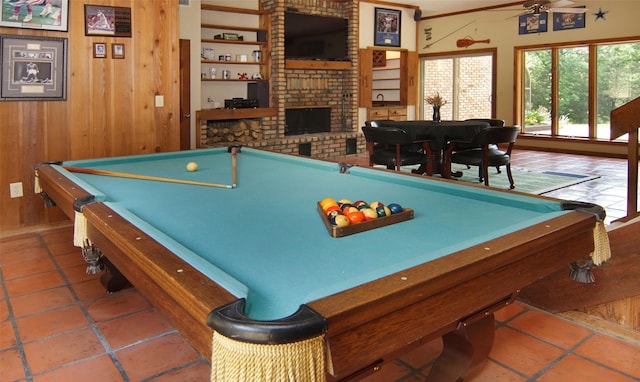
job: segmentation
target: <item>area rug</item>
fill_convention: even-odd
[[[549,171],[534,171],[522,168],[512,166],[512,174],[514,178],[515,187],[515,191],[541,195],[553,191],[571,186],[599,178],[599,176]],[[452,172],[460,171],[463,175],[458,178],[452,178],[456,180],[480,185],[484,184],[478,181],[478,167],[472,167],[468,169],[465,165],[452,164]],[[496,169],[492,167],[489,171],[490,186],[496,188],[509,190],[509,182],[504,167],[501,168],[501,173],[496,173]],[[401,168],[403,172],[409,172],[417,166],[406,166]],[[374,166],[383,168],[385,166]]]
[[[514,180],[515,186],[514,190],[534,194],[543,194],[595,179],[600,178],[598,176],[549,171],[534,171],[512,166],[512,173]],[[503,166],[500,173],[496,173],[496,168],[489,168],[489,174],[490,186],[502,189],[509,189],[509,183],[506,172]],[[459,181],[480,184],[478,180],[478,167],[472,167],[469,169],[463,165],[452,165],[452,171],[461,171],[464,175],[458,179]]]

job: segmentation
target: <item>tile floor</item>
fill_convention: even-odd
[[[86,381],[98,382],[133,381],[208,381],[209,363],[133,288],[107,295],[96,277],[85,275],[85,265],[78,249],[71,245],[72,229],[69,225],[24,233],[0,236],[0,381]],[[640,342],[633,338],[615,337],[589,327],[517,302],[498,312],[495,344],[487,362],[473,372],[467,381],[595,381],[640,381]],[[560,171],[601,175],[602,178],[553,192],[551,196],[595,202],[607,208],[609,221],[624,216],[626,209],[626,162],[622,160],[522,151],[516,151],[513,162],[528,169],[553,169]],[[407,382],[424,380],[432,361],[442,345],[438,339],[408,353],[382,368],[380,372],[365,378],[366,382]]]

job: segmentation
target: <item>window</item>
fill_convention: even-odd
[[[422,119],[432,119],[432,106],[426,103],[426,98],[438,93],[448,102],[440,111],[442,120],[462,120],[470,118],[493,118],[495,108],[493,104],[495,79],[494,74],[495,50],[482,50],[484,51],[468,52],[443,56],[430,56],[421,58],[421,75],[422,83],[420,115]]]
[[[520,64],[518,89],[520,110],[517,118],[524,127],[524,133],[544,135],[608,140],[610,136],[610,111],[640,96],[640,42],[604,43],[599,42],[577,46],[556,46],[542,49],[532,48],[517,49]],[[628,140],[625,135],[621,140]]]

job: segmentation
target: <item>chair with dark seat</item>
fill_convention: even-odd
[[[479,167],[479,180],[489,187],[489,177],[488,170],[489,166],[505,166],[511,189],[515,188],[514,182],[511,171],[510,158],[512,149],[520,130],[520,126],[509,126],[507,127],[491,127],[481,131],[469,142],[449,141],[445,155],[445,166],[450,173],[451,164],[455,163]],[[476,148],[458,151],[455,150],[457,144],[476,146]],[[503,151],[498,148],[498,144],[508,144],[507,149]]]
[[[500,127],[504,127],[505,125],[505,121],[501,119],[489,118],[470,118],[472,119],[467,119],[464,121],[470,121],[485,122],[489,124],[489,126]],[[457,149],[458,151],[466,149],[470,149],[472,147],[458,147]],[[500,166],[496,166],[495,168],[497,173],[501,173]],[[471,168],[468,165],[467,168]]]
[[[387,169],[400,171],[401,166],[420,165],[425,165],[427,175],[432,176],[432,168],[431,163],[432,153],[428,140],[413,141],[403,129],[394,127],[377,127],[363,126],[362,129],[365,137],[370,166],[377,165],[385,165]]]

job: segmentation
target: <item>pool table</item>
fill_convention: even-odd
[[[205,355],[210,357],[212,330],[244,343],[267,344],[289,343],[322,336],[324,347],[323,371],[327,380],[355,379],[372,372],[407,349],[441,336],[445,349],[431,371],[430,380],[457,380],[487,357],[492,345],[494,329],[493,312],[514,301],[520,289],[594,251],[593,229],[605,212],[598,206],[463,184],[453,181],[330,162],[242,147],[233,167],[229,148],[210,149],[41,164],[36,167],[36,183],[43,195],[72,218],[81,215],[86,236],[122,274],[174,323],[179,330]],[[342,237],[330,236],[317,209],[318,202],[326,197],[397,203],[414,211],[413,219]],[[235,187],[213,187],[70,172],[67,166],[114,172],[229,185],[237,179]],[[191,172],[185,169],[187,162],[197,162],[199,170]]]

